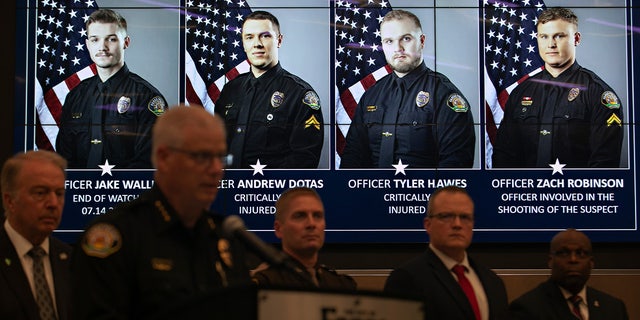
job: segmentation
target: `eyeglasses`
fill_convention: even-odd
[[[591,252],[587,250],[577,249],[578,250],[561,249],[551,253],[558,258],[568,258],[572,256],[574,254],[577,258],[581,259],[585,259],[591,257]]]
[[[468,224],[469,224],[473,223],[474,219],[473,215],[467,214],[466,214],[444,213],[435,213],[437,214],[433,214],[429,215],[429,217],[438,219],[439,220],[446,223],[452,223],[458,218],[460,219],[461,223]]]
[[[170,150],[184,154],[190,157],[197,165],[204,166],[208,166],[216,159],[221,162],[222,166],[225,167],[230,166],[233,162],[233,154],[216,154],[204,151],[190,151],[174,147],[169,147]]]

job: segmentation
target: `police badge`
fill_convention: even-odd
[[[453,111],[458,112],[467,112],[468,110],[468,106],[467,106],[465,101],[459,94],[455,93],[449,96],[447,104]]]
[[[429,92],[421,91],[416,95],[416,105],[420,108],[421,108],[428,104],[429,100],[430,100],[430,96]]]
[[[570,102],[575,100],[579,94],[580,93],[580,89],[578,88],[572,88],[569,93],[568,96],[568,101],[570,101]]]
[[[282,104],[284,101],[284,94],[278,91],[276,91],[272,94],[271,99],[271,104],[273,108],[277,108],[282,105]]]
[[[127,112],[129,109],[131,105],[131,98],[129,97],[121,96],[117,103],[117,109],[118,113],[122,114]]]

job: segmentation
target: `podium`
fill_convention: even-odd
[[[360,291],[309,290],[282,288],[258,288],[254,286],[230,288],[210,293],[184,303],[180,303],[159,311],[155,319],[213,319],[236,320],[356,320],[424,320],[424,308],[422,300],[387,295],[380,292]]]

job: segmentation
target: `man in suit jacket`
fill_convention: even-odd
[[[72,318],[70,314],[70,272],[69,261],[72,247],[51,236],[52,231],[56,229],[60,222],[64,205],[66,160],[54,152],[44,151],[28,151],[14,156],[5,162],[2,169],[1,179],[2,197],[6,218],[0,221],[0,319],[20,320],[54,319],[64,320]],[[47,284],[41,292],[49,291],[51,299],[48,304],[37,294],[34,272],[34,262],[29,253],[34,247],[41,247],[45,253],[42,259],[45,279]],[[42,310],[47,308],[52,311],[48,313]]]
[[[574,229],[568,229],[557,234],[551,241],[548,264],[551,269],[551,278],[513,301],[510,305],[511,318],[516,320],[523,319],[531,320],[538,319],[583,319],[598,320],[602,319],[613,320],[628,320],[628,315],[624,302],[617,298],[596,289],[586,286],[589,277],[594,264],[590,239],[583,233]]]
[[[424,298],[426,319],[469,320],[469,319],[488,320],[507,319],[508,311],[508,301],[504,283],[494,272],[476,262],[467,255],[466,250],[471,243],[473,230],[474,214],[474,203],[464,188],[449,186],[437,190],[430,196],[424,227],[430,238],[429,247],[425,253],[412,259],[392,272],[385,283],[384,291],[388,293],[414,296]],[[459,268],[464,275],[459,276],[451,270]]]

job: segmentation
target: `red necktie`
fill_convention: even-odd
[[[475,315],[476,320],[482,320],[477,300],[472,286],[468,279],[466,278],[465,273],[466,268],[461,265],[455,265],[452,270],[456,274],[459,283],[461,287],[468,299],[471,305]]]
[[[574,295],[569,298],[569,299],[573,307],[572,306],[572,311],[573,313],[577,318],[582,320],[583,319],[582,315],[580,311],[580,303],[582,302],[582,298],[581,297],[577,295]]]

